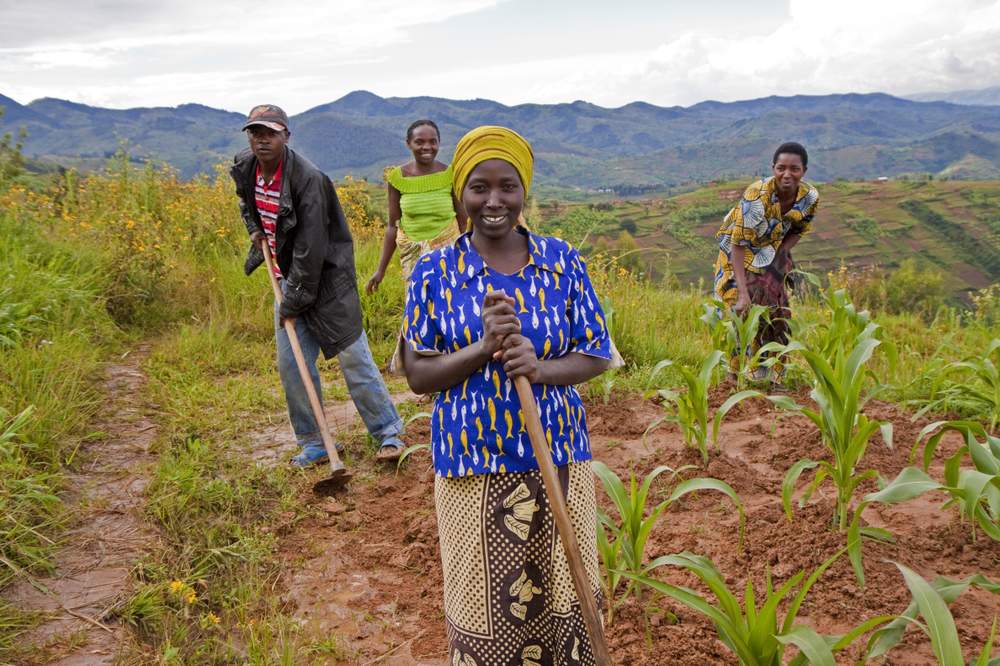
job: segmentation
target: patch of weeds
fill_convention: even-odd
[[[37,624],[39,618],[38,614],[27,613],[15,607],[4,601],[0,600],[0,659],[4,655],[14,656],[10,651],[17,646],[17,638],[23,633]]]
[[[356,655],[354,651],[344,644],[343,640],[337,636],[333,635],[320,639],[308,646],[307,651],[310,653],[324,656],[332,659],[344,661],[354,659]]]

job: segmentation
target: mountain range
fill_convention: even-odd
[[[907,95],[906,99],[917,101],[944,101],[957,104],[976,105],[1000,105],[1000,85],[987,88],[946,92],[935,92]]]
[[[453,100],[429,97],[383,98],[369,92],[358,91],[291,117],[292,145],[333,177],[348,175],[379,180],[384,167],[407,160],[404,130],[414,118],[433,118],[442,129],[442,159],[447,161],[457,139],[472,126],[497,123],[517,129],[531,141],[536,155],[537,182],[545,186],[636,191],[766,172],[773,149],[784,140],[798,140],[810,150],[809,177],[815,180],[864,179],[913,173],[927,173],[954,178],[1000,178],[1000,106],[956,104],[940,101],[916,101],[878,93],[772,97],[728,103],[708,101],[686,107],[662,107],[638,101],[613,109],[582,102],[506,106],[490,100]],[[39,160],[86,167],[99,164],[123,145],[134,159],[163,161],[172,165],[185,177],[208,172],[246,145],[240,130],[244,115],[192,103],[174,107],[107,109],[47,97],[24,105],[0,94],[0,133],[26,128],[25,154]]]

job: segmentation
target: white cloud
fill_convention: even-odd
[[[75,67],[89,69],[99,69],[111,66],[113,61],[109,54],[87,50],[67,48],[55,49],[24,53],[23,63],[35,68],[44,69]]]
[[[843,0],[836,2],[791,0],[788,18],[768,31],[742,34],[738,31],[720,32],[710,27],[688,32],[652,50],[543,60],[439,72],[423,77],[394,80],[385,85],[400,94],[415,94],[420,90],[458,97],[485,96],[507,103],[568,101],[579,99],[614,107],[637,99],[665,105],[686,105],[709,99],[727,101],[777,95],[883,91],[902,95],[918,91],[986,87],[1000,82],[1000,2],[912,0],[906,2]],[[468,82],[488,82],[475,88]]]
[[[474,25],[489,36],[493,23],[458,19],[513,0],[431,0],[404,2],[393,0],[310,0],[286,3],[277,19],[231,1],[179,0],[134,16],[111,4],[108,16],[88,17],[75,33],[63,25],[46,32],[41,23],[34,40],[21,36],[0,50],[0,92],[24,101],[39,93],[110,106],[169,104],[192,101],[243,111],[263,96],[281,101],[291,113],[332,100],[353,89],[366,88],[383,95],[431,95],[458,98],[484,97],[507,103],[588,101],[613,107],[638,99],[664,105],[696,103],[705,99],[734,100],[773,95],[884,91],[897,94],[1000,85],[1000,0],[789,0],[787,15],[770,25],[741,26],[723,20],[724,9],[705,2],[703,23],[657,46],[640,48],[610,34],[598,46],[605,52],[540,59],[541,45],[511,35],[511,48],[477,50],[477,38],[462,31],[439,57],[418,63],[421,27],[432,23]],[[274,92],[251,85],[256,68],[275,69]],[[49,10],[53,22],[67,23],[80,8],[59,11]],[[30,23],[29,10],[19,5],[19,17]],[[526,14],[518,19],[527,23],[536,19]],[[0,25],[9,11],[0,9]]]

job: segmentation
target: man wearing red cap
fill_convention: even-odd
[[[242,216],[252,242],[245,266],[247,276],[265,261],[259,241],[266,239],[276,260],[274,268],[283,292],[282,304],[274,304],[278,367],[287,402],[290,420],[301,450],[291,463],[302,468],[328,460],[282,321],[292,319],[317,392],[321,385],[316,360],[321,350],[326,358],[337,357],[351,396],[370,433],[386,452],[401,452],[403,443],[399,438],[403,425],[371,354],[362,323],[355,269],[352,237],[332,182],[325,174],[287,145],[290,134],[287,114],[277,106],[265,104],[252,108],[242,129],[247,132],[249,148],[236,155],[231,172],[239,198]]]

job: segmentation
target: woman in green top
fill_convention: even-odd
[[[425,253],[454,242],[464,231],[466,218],[461,207],[452,194],[452,169],[435,159],[439,149],[440,135],[437,125],[430,119],[420,119],[409,125],[406,134],[406,144],[413,154],[413,159],[408,163],[388,169],[385,174],[388,196],[388,220],[378,267],[365,288],[369,294],[377,291],[397,247],[399,251],[403,285],[407,283],[417,261]],[[389,366],[390,373],[402,375],[404,371],[400,347],[403,339],[401,334]],[[390,461],[398,459],[402,448],[383,447],[377,458]]]
[[[462,209],[452,196],[452,170],[436,159],[440,140],[439,130],[432,120],[422,119],[410,124],[406,134],[406,144],[413,154],[413,160],[403,165],[391,168],[386,173],[388,200],[388,220],[378,268],[367,284],[366,291],[371,294],[378,289],[394,252],[399,248],[404,284],[407,280],[417,260],[423,254],[455,240],[464,230],[464,216],[459,213]]]

